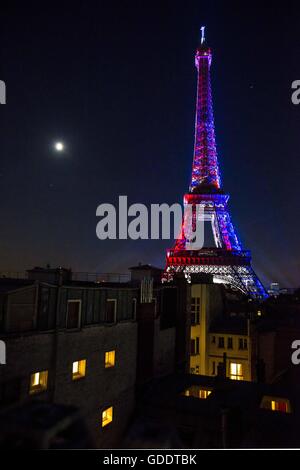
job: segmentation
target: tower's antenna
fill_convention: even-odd
[[[201,46],[205,41],[205,26],[203,26],[200,28],[201,32]]]

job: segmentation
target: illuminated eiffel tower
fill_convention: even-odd
[[[196,52],[195,62],[198,73],[194,153],[191,182],[189,191],[184,197],[184,207],[188,204],[192,206],[194,218],[196,205],[203,206],[202,222],[209,221],[213,232],[215,247],[191,250],[184,235],[187,222],[183,222],[181,237],[177,239],[174,248],[167,252],[165,275],[165,279],[172,279],[177,272],[184,272],[188,279],[192,273],[205,273],[213,275],[213,281],[228,284],[254,298],[265,298],[267,294],[262,284],[256,275],[251,265],[251,253],[243,249],[233,226],[227,206],[229,195],[222,190],[216,145],[211,87],[210,70],[212,55],[211,49],[205,44],[204,27],[202,27],[201,43]]]

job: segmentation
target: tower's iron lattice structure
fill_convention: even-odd
[[[176,240],[174,248],[167,252],[167,260],[165,274],[165,278],[169,279],[179,272],[184,272],[188,278],[193,273],[205,273],[212,274],[215,282],[220,282],[229,284],[254,298],[263,298],[267,296],[265,289],[255,273],[251,265],[251,252],[244,250],[232,224],[227,204],[230,197],[222,189],[216,144],[210,76],[210,69],[212,58],[212,53],[210,48],[205,45],[204,34],[202,34],[201,44],[196,51],[195,62],[198,73],[194,152],[191,181],[189,191],[184,197],[184,206],[189,203],[192,207],[192,218],[196,213],[195,208],[198,203],[204,209],[201,213],[202,221],[210,221],[212,228],[215,244],[213,248],[189,249],[185,235],[185,229],[186,219],[182,225],[181,236]]]

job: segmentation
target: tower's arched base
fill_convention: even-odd
[[[217,249],[204,249],[197,251],[169,251],[167,255],[167,264],[164,279],[169,280],[173,278],[177,273],[184,273],[189,281],[192,274],[202,273],[212,275],[214,282],[219,282],[230,285],[253,298],[260,299],[266,298],[267,294],[262,284],[256,275],[251,265],[251,256],[249,251],[236,252]]]

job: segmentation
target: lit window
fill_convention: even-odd
[[[199,398],[202,399],[206,399],[211,393],[211,391],[209,390],[205,390],[201,389],[199,392]]]
[[[190,387],[183,392],[184,396],[187,396],[201,399],[205,399],[211,394],[212,390],[200,388],[199,386],[194,385]]]
[[[30,391],[29,389],[30,394],[38,393],[47,390],[48,375],[48,371],[43,371],[39,372],[36,372],[32,374],[31,373],[30,380]]]
[[[84,359],[81,360],[73,362],[72,371],[72,379],[75,380],[79,379],[84,377],[86,373],[86,360]]]
[[[113,408],[112,406],[108,408],[104,410],[103,409],[102,416],[102,427],[104,427],[113,421]]]
[[[284,413],[291,413],[291,407],[290,402],[288,399],[275,397],[265,396],[264,396],[261,402],[260,407],[264,409],[267,409],[272,411],[276,411]]]
[[[115,367],[115,350],[111,350],[113,351],[105,352],[105,368]]]
[[[235,380],[243,380],[243,373],[242,364],[238,363],[230,363],[230,379]]]
[[[257,311],[257,316],[261,316],[262,314],[260,310]]]

